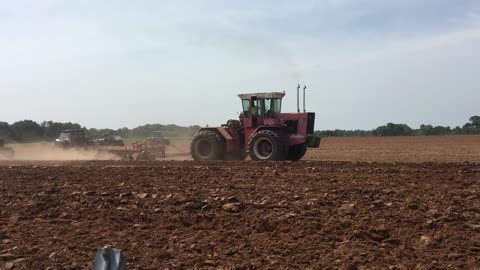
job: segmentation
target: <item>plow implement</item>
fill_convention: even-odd
[[[121,147],[120,146],[100,147],[95,149],[100,152],[113,154],[119,157],[123,160],[135,161],[152,161],[158,159],[188,157],[190,153],[182,150],[174,146],[170,145],[168,146],[175,149],[178,152],[172,153],[166,153],[166,145],[155,145],[148,141],[143,142],[139,142],[129,145]]]

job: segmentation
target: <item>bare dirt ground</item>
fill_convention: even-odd
[[[96,248],[109,245],[125,250],[129,259],[129,269],[480,269],[480,167],[478,163],[476,137],[469,137],[465,143],[460,141],[454,146],[439,141],[416,144],[422,149],[438,149],[427,154],[404,142],[412,139],[404,138],[392,146],[383,141],[359,143],[363,138],[351,138],[348,147],[331,138],[319,150],[310,154],[312,158],[325,159],[320,154],[330,155],[330,159],[351,161],[252,162],[216,162],[170,161],[143,162],[99,161],[0,161],[0,268],[23,269],[92,269]],[[354,146],[364,154],[352,154],[347,150]],[[358,162],[374,158],[391,162]],[[421,159],[428,162],[400,162],[399,155],[404,161]],[[389,153],[388,149],[396,149],[405,154]],[[371,145],[374,154],[368,155],[367,145]],[[411,158],[405,149],[411,149]],[[335,144],[340,153],[333,150]]]
[[[480,162],[480,136],[430,136],[426,137],[416,136],[414,137],[352,137],[336,138],[332,137],[326,138],[322,138],[320,149],[316,150],[309,150],[304,159],[338,161],[395,162],[459,162],[463,161],[474,162]]]

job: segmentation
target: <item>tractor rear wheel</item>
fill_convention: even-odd
[[[226,148],[224,139],[219,136],[219,135],[212,131],[201,131],[193,140],[191,146],[191,150],[192,158],[199,161],[206,160],[223,160],[225,156],[225,152]]]
[[[286,160],[286,145],[280,134],[274,131],[270,130],[261,130],[256,133],[250,138],[249,145],[249,153],[252,160]]]
[[[287,160],[293,161],[297,161],[301,159],[305,154],[307,150],[307,148],[305,144],[299,144],[291,146],[290,145],[287,157]]]

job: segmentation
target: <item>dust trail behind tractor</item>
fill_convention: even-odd
[[[102,154],[112,154],[120,159],[129,160],[153,160],[167,158],[166,151],[167,146],[171,146],[169,138],[164,137],[160,131],[154,131],[152,137],[145,140],[135,142],[131,144],[126,144],[117,136],[112,133],[105,134],[102,139],[91,140],[86,137],[85,130],[81,129],[76,130],[63,130],[55,143],[59,148],[68,149],[76,149],[80,151],[93,151]],[[186,152],[173,154],[172,157],[183,156],[189,155]]]
[[[12,159],[14,156],[14,151],[12,148],[8,147],[5,146],[5,141],[2,139],[0,139],[0,160],[3,159]]]

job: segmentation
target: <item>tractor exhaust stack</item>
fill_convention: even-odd
[[[307,89],[306,85],[304,85],[303,92],[303,112],[305,113],[306,112],[305,103],[305,99],[306,87]]]
[[[297,111],[299,114],[300,110],[299,99],[299,94],[300,86],[298,83],[297,90]]]

